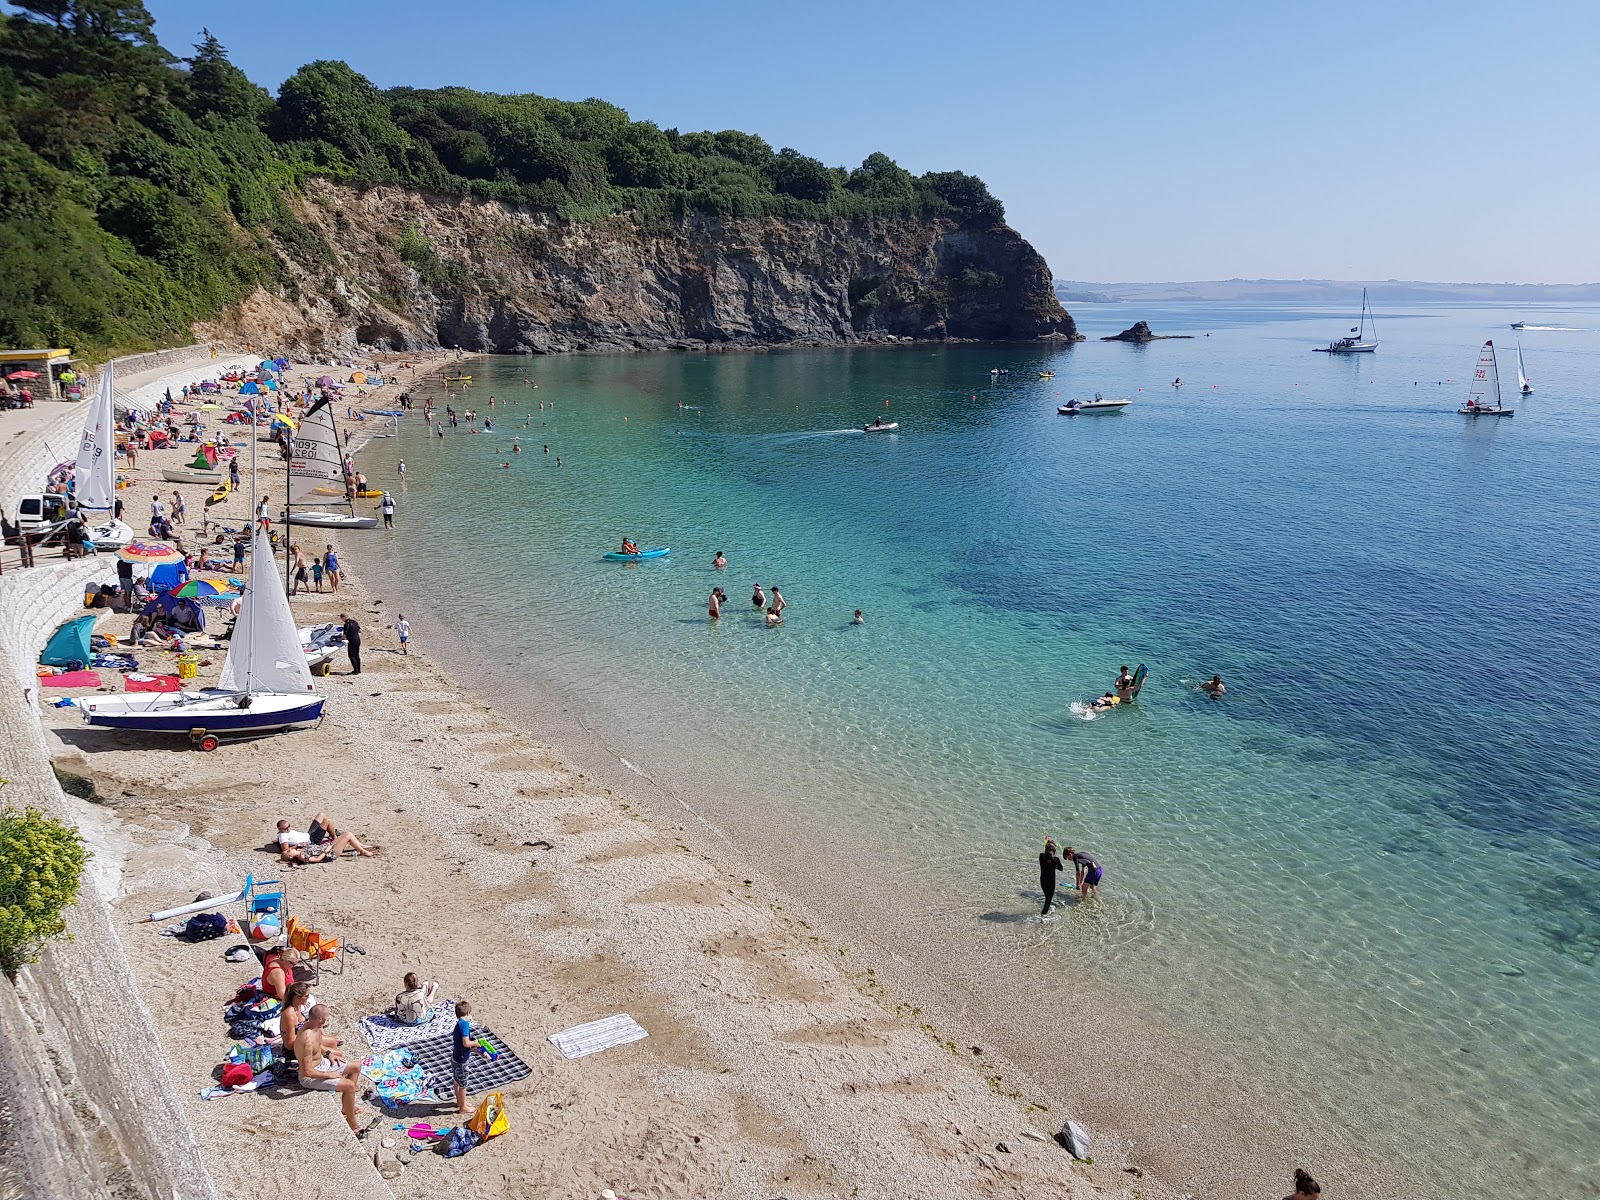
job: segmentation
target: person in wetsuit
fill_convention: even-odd
[[[1051,910],[1056,886],[1056,872],[1066,869],[1053,840],[1047,838],[1044,850],[1039,854],[1040,886],[1044,896],[1044,905],[1040,916],[1048,915]]]

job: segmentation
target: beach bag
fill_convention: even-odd
[[[478,1136],[466,1127],[457,1126],[451,1130],[448,1138],[443,1144],[443,1153],[445,1157],[450,1158],[459,1157],[474,1148],[480,1140]]]
[[[243,1048],[244,1061],[257,1075],[273,1065],[275,1059],[274,1050],[270,1045],[263,1043]]]
[[[224,936],[227,932],[227,918],[219,913],[200,913],[188,920],[180,936],[186,942],[195,943]]]
[[[468,1123],[468,1127],[482,1142],[509,1131],[509,1121],[505,1109],[503,1095],[499,1093],[493,1093],[481,1101],[474,1115]]]

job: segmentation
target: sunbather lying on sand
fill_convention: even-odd
[[[276,839],[280,849],[280,856],[283,862],[304,864],[328,861],[351,850],[363,857],[371,857],[377,852],[377,847],[367,847],[350,831],[337,832],[325,813],[318,813],[313,819],[309,833],[292,829],[287,820],[278,820]]]

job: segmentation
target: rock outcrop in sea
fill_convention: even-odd
[[[1101,337],[1101,341],[1117,341],[1143,343],[1159,340],[1177,340],[1192,339],[1194,335],[1157,335],[1152,332],[1148,323],[1141,320],[1118,334]]]
[[[363,345],[399,350],[444,347],[496,353],[548,353],[874,343],[907,340],[1081,339],[1073,320],[1055,298],[1048,264],[1010,227],[970,228],[953,220],[912,217],[806,220],[771,217],[723,218],[693,213],[673,219],[619,214],[591,221],[572,221],[487,200],[429,195],[392,185],[361,189],[314,179],[299,212],[332,250],[327,260],[304,261],[282,246],[289,281],[276,293],[261,289],[195,331],[204,339],[239,338],[316,353]]]

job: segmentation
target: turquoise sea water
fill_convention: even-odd
[[[1350,1195],[1431,1195],[1490,1178],[1499,1195],[1595,1194],[1600,1160],[1600,662],[1593,650],[1600,595],[1600,310],[1380,309],[1379,353],[1340,359],[1312,353],[1350,322],[1327,311],[1172,305],[1075,309],[1091,340],[1142,318],[1192,341],[551,359],[476,361],[466,403],[495,418],[494,433],[431,437],[419,416],[360,456],[369,478],[393,484],[396,458],[408,460],[397,534],[350,548],[412,613],[420,644],[446,622],[494,687],[516,687],[508,663],[571,706],[615,752],[702,811],[822,908],[859,915],[883,949],[955,981],[1025,1066],[1093,1120],[1125,1130],[1158,1168],[1205,1144],[1210,1165],[1184,1178],[1202,1195],[1239,1195],[1303,1161]],[[1107,868],[1101,899],[1039,921],[1034,858],[1046,833],[1090,849]],[[1496,340],[1511,420],[1456,416],[1484,338]],[[1069,705],[1106,690],[1119,665],[1146,662],[1151,676],[1136,708],[1086,722]],[[1058,418],[1056,403],[1098,392],[1135,399],[1123,415]],[[780,586],[791,607],[781,629],[764,629],[748,602],[752,583]],[[673,554],[635,567],[600,560],[625,535]],[[1547,327],[1521,333],[1536,393],[1516,398],[1513,319]],[[897,435],[854,432],[878,414],[902,422]],[[1229,682],[1221,702],[1194,690],[1215,670]],[[704,612],[716,584],[731,597],[716,627]]]

